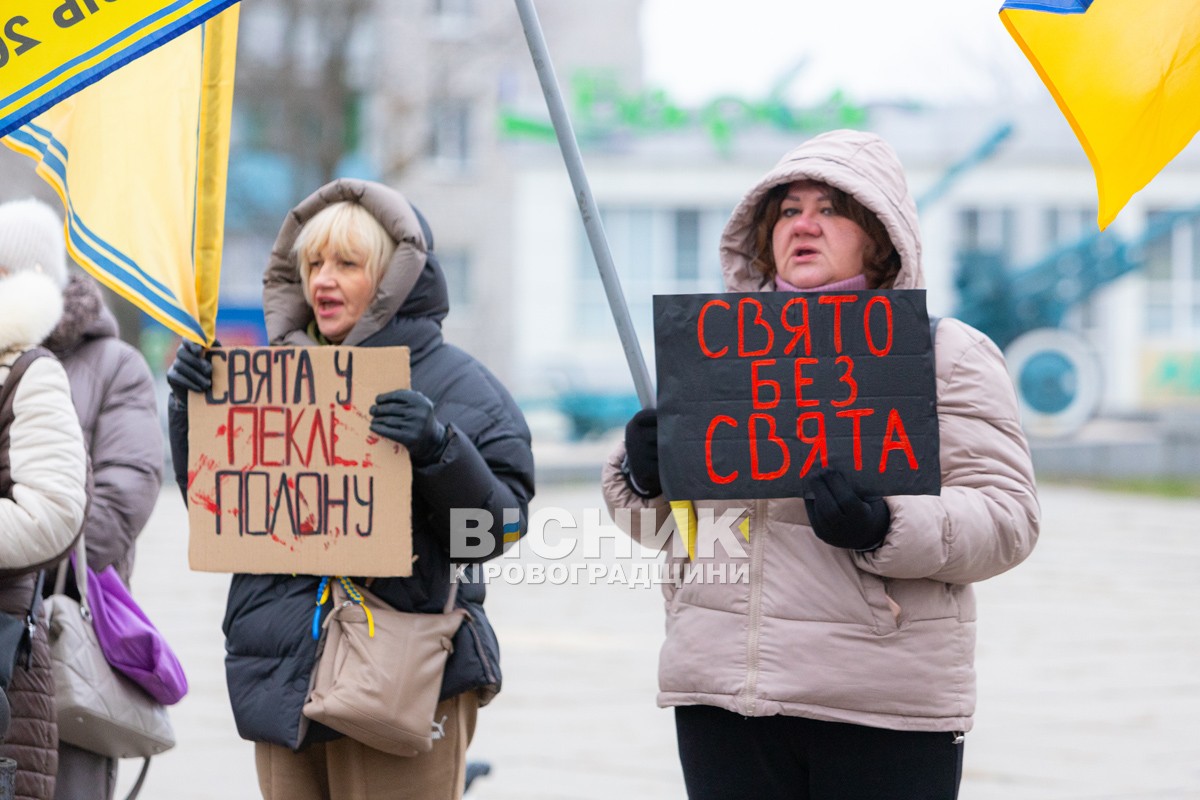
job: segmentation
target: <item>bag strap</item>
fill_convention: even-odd
[[[449,614],[454,610],[457,592],[458,590],[458,582],[451,579],[451,586],[446,605],[443,610],[443,613]]]
[[[28,368],[38,358],[47,356],[54,357],[50,351],[41,347],[34,347],[25,351],[14,361],[4,382],[0,387],[0,497],[11,498],[12,487],[8,449],[10,439],[8,429],[15,417],[13,407],[17,385]]]
[[[334,579],[340,584],[351,602],[361,607],[365,614],[368,625],[368,637],[374,637],[374,619],[370,608],[366,603],[361,593],[350,578],[343,576],[338,576]],[[316,606],[313,616],[312,629],[312,637],[314,641],[320,639],[321,627],[321,607],[330,599],[333,582],[330,576],[323,576],[318,584]],[[454,580],[452,571],[448,596],[442,614],[450,614],[454,609],[458,586],[458,582]]]
[[[43,347],[32,347],[21,354],[12,364],[8,375],[0,388],[0,497],[12,499],[11,463],[9,458],[10,436],[9,429],[15,418],[14,405],[16,388],[26,371],[37,359],[46,357],[58,360],[51,351]],[[66,554],[54,556],[42,562],[17,569],[0,568],[0,577],[23,574],[51,567],[66,560]],[[85,442],[85,484],[86,488],[85,517],[90,513],[94,484],[94,479],[91,460]],[[82,523],[75,540],[77,544],[82,542]]]
[[[11,365],[9,373],[0,389],[0,411],[11,414],[12,398],[16,387],[27,368],[39,357],[55,357],[48,349],[39,346],[26,349]],[[0,415],[0,422],[4,421]]]
[[[146,777],[150,764],[151,757],[144,757],[143,764],[140,772],[135,782],[125,800],[135,800],[139,795]]]
[[[88,584],[86,572],[87,566],[85,537],[81,530],[74,549],[75,559],[73,577],[80,600],[81,612],[85,619],[90,620],[91,614],[87,596]],[[59,563],[54,586],[54,594],[62,594],[66,591],[67,573],[71,564],[71,560],[68,556]]]

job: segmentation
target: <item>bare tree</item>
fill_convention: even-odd
[[[292,183],[318,185],[333,179],[344,156],[356,147],[360,90],[353,82],[352,70],[358,55],[353,49],[365,46],[364,26],[369,23],[374,0],[262,0],[243,9],[235,93],[235,113],[239,134],[234,143],[234,158],[241,147],[282,157],[287,160]],[[287,194],[294,195],[302,187],[293,185]]]

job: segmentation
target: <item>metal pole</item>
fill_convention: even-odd
[[[529,47],[583,221],[640,402],[644,408],[655,407],[655,392],[638,341],[587,178],[580,153],[555,75],[550,56],[532,0],[515,0]]]

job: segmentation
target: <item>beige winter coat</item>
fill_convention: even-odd
[[[72,406],[68,378],[60,362],[48,356],[33,361],[15,389],[8,456],[13,486],[9,497],[0,497],[0,568],[16,569],[50,558],[69,547],[83,521],[86,503],[86,454],[78,419]],[[19,663],[7,692],[13,719],[0,755],[17,760],[16,800],[50,800],[54,795],[57,760],[57,726],[46,624],[43,616],[34,634],[31,667]],[[43,340],[54,327],[63,309],[58,289],[47,276],[27,271],[0,278],[0,386],[8,379],[11,366],[23,351]],[[34,574],[0,577],[0,612],[23,618],[30,605],[34,589]]]
[[[1028,448],[1020,426],[1014,391],[1001,354],[987,337],[955,319],[943,319],[937,329],[935,350],[942,486],[941,495],[887,497],[892,522],[882,547],[862,554],[829,546],[813,535],[802,498],[697,502],[697,513],[727,514],[746,555],[730,557],[719,544],[696,557],[696,565],[748,566],[747,580],[666,583],[666,639],[659,657],[660,706],[707,704],[749,716],[788,715],[913,731],[967,731],[971,726],[975,703],[975,601],[970,584],[1004,572],[1029,556],[1037,537],[1040,514]],[[770,187],[803,179],[819,180],[849,192],[881,218],[901,256],[902,266],[893,288],[922,288],[921,250],[916,211],[897,156],[887,143],[871,134],[843,131],[816,137],[787,154],[746,196],[733,213],[722,238],[721,259],[729,292],[772,291],[773,285],[750,268],[751,219],[760,199]],[[643,526],[669,524],[665,498],[644,500],[633,493],[619,470],[625,450],[619,446],[603,469],[603,491],[611,513],[624,508],[654,510],[623,523],[635,539],[653,534]],[[673,545],[667,549],[670,564],[687,562]]]

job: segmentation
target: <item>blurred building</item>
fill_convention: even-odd
[[[568,0],[539,0],[537,6],[647,362],[654,371],[650,302],[655,293],[721,291],[716,242],[725,219],[746,188],[786,150],[817,132],[842,126],[876,130],[896,145],[920,203],[930,310],[963,317],[1018,354],[1019,380],[1030,414],[1048,434],[1072,428],[1079,413],[1124,417],[1200,410],[1200,222],[1190,214],[1170,215],[1200,205],[1200,152],[1190,147],[1130,203],[1106,235],[1097,235],[1093,172],[1067,124],[1050,101],[1027,107],[926,108],[910,104],[860,106],[840,93],[806,108],[789,102],[787,75],[757,96],[718,98],[700,108],[683,108],[641,81],[640,0],[582,4]],[[631,406],[632,384],[514,6],[473,0],[266,0],[243,9],[224,306],[255,307],[262,264],[284,212],[332,172],[382,180],[404,191],[430,220],[454,298],[446,335],[490,365],[529,406],[607,397],[615,420]],[[1144,239],[1154,222],[1164,229]]]
[[[1098,235],[1093,172],[1072,132],[1050,100],[1027,107],[926,108],[908,105],[860,107],[842,95],[803,109],[788,102],[786,78],[757,96],[717,98],[702,108],[679,108],[669,97],[641,84],[636,36],[638,1],[606,5],[604,13],[583,14],[576,3],[541,1],[538,6],[607,236],[648,364],[653,369],[652,295],[721,290],[716,246],[722,225],[744,190],[785,151],[818,131],[855,126],[879,132],[898,148],[922,211],[930,309],[968,319],[1014,353],[1027,410],[1045,434],[1062,433],[1092,413],[1132,417],[1164,409],[1200,410],[1200,222],[1187,211],[1200,206],[1200,151],[1190,148],[1133,201],[1106,235]],[[483,359],[527,399],[632,394],[632,383],[513,7],[465,2],[425,4],[425,17],[397,8],[379,28],[395,32],[379,61],[386,69],[367,129],[372,160],[430,216],[456,294],[448,334]],[[1173,215],[1181,217],[1147,240],[1147,226]],[[417,108],[420,122],[395,124]]]
[[[484,360],[506,379],[515,375],[515,220],[512,196],[522,164],[504,130],[546,109],[514,4],[471,0],[266,0],[243,6],[230,175],[228,226],[222,307],[254,308],[259,301],[261,269],[285,212],[323,182],[339,175],[381,180],[403,191],[429,220],[452,293],[452,313],[446,324],[448,338]],[[640,0],[608,0],[594,19],[581,18],[575,0],[540,0],[536,5],[547,38],[555,42],[555,60],[564,77],[596,74],[636,89],[641,73],[641,43],[637,35]],[[558,152],[539,141],[538,160],[551,165]]]

